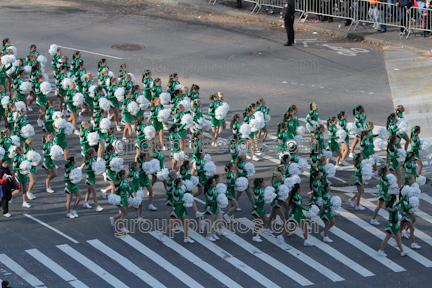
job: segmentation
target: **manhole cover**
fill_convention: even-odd
[[[118,44],[111,47],[113,49],[117,51],[136,51],[140,50],[145,49],[145,46],[137,44],[123,43],[125,44]]]
[[[256,51],[258,52],[254,52],[250,53],[251,55],[259,57],[262,56],[268,56],[272,54],[270,52],[262,51]]]

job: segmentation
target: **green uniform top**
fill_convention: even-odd
[[[237,167],[237,176],[239,177],[243,177],[248,178],[247,175],[247,173],[244,168],[245,162],[243,161],[239,161]]]
[[[232,129],[232,133],[237,135],[240,136],[241,136],[240,130],[241,124],[240,122],[236,121],[233,124]]]
[[[178,132],[173,132],[171,133],[170,134],[170,139],[171,153],[177,153],[181,151],[181,147],[180,142],[181,137],[179,136]]]
[[[89,157],[85,159],[85,171],[88,176],[89,174],[89,177],[95,177],[95,174],[92,168],[93,163],[97,161],[96,157]]]
[[[307,124],[308,122],[312,127],[316,128],[312,123],[312,121],[318,121],[319,119],[319,115],[317,110],[312,109],[306,117]]]
[[[187,97],[192,101],[198,99],[199,99],[199,93],[197,93],[193,91],[192,91],[188,93]]]
[[[162,169],[164,168],[164,164],[163,164],[165,157],[164,153],[161,151],[158,152],[156,151],[153,156],[153,158],[159,160],[160,164],[160,168]]]
[[[365,113],[361,112],[358,112],[355,116],[355,124],[357,128],[363,130],[363,129],[365,126],[366,121],[366,117]]]
[[[70,184],[71,184],[70,180],[69,175],[72,170],[77,168],[76,165],[72,165],[70,166],[66,168],[65,167],[64,181],[65,183]]]
[[[152,99],[159,98],[160,94],[163,92],[161,86],[157,85],[156,85],[152,87],[151,91]]]
[[[180,84],[180,82],[176,80],[171,82],[170,82],[167,87],[167,93],[173,94],[174,92],[175,87]]]
[[[389,199],[388,190],[390,186],[388,179],[386,174],[383,174],[380,178],[379,185],[380,187],[377,195],[377,199],[381,199],[384,201],[390,200]]]

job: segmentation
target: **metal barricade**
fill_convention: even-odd
[[[252,14],[256,11],[258,12],[257,8],[261,7],[259,6],[260,0],[241,0],[244,2],[249,2],[255,4],[255,5],[251,13]],[[214,6],[217,1],[218,0],[209,0],[208,5],[212,4],[212,6],[213,4]]]
[[[427,31],[432,33],[432,10],[431,8],[427,8],[411,7],[408,11],[408,28],[407,26],[408,32],[406,38],[407,38],[407,40],[411,33],[415,34],[414,30],[423,31],[423,33]]]
[[[301,2],[300,8],[304,11],[305,19],[311,14],[314,15],[318,15],[331,18],[339,18],[351,20],[351,25],[354,21],[354,18],[352,14],[353,6],[354,5],[352,0],[300,0]]]
[[[387,26],[398,27],[402,29],[400,37],[401,39],[407,30],[408,10],[404,7],[399,7],[392,3],[364,0],[356,0],[354,7],[354,14],[355,22],[354,31],[360,23],[366,29],[368,24],[373,24],[372,28],[378,30],[385,32]]]
[[[278,8],[283,9],[283,8],[285,1],[286,0],[260,0],[258,6],[258,10],[256,11],[257,13],[261,10],[262,6],[265,6],[273,8],[271,9]],[[301,13],[300,17],[304,14],[304,10],[301,7],[301,1],[303,0],[296,0],[296,7],[295,11]]]

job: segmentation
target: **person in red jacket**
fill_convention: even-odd
[[[19,185],[14,175],[10,169],[7,161],[2,159],[0,169],[0,199],[1,197],[0,205],[3,209],[3,217],[10,217],[11,215],[8,210],[8,206],[9,202],[12,198],[12,192],[19,189]]]

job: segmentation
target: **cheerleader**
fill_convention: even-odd
[[[240,114],[236,114],[234,115],[233,115],[231,119],[232,119],[230,123],[230,128],[232,131],[232,133],[238,136],[241,136],[240,130],[241,124],[240,122],[241,120]]]
[[[268,230],[273,220],[275,220],[278,215],[283,224],[284,223],[286,222],[285,214],[282,211],[283,204],[281,204],[287,200],[286,198],[285,201],[278,199],[279,187],[284,184],[283,183],[283,177],[281,173],[279,172],[275,172],[277,173],[273,173],[271,180],[272,187],[275,189],[276,197],[271,203],[270,206],[272,207],[270,216],[269,217],[264,227]]]
[[[84,65],[84,61],[83,63],[81,58],[81,62],[78,62],[75,67],[75,71],[72,71],[74,76],[75,76],[75,81],[77,85],[77,88],[80,93],[83,93],[83,84],[85,80],[85,78],[82,81],[82,77],[86,77],[84,76],[87,74],[86,69]]]
[[[86,73],[85,76],[84,80],[82,83],[82,88],[81,92],[84,96],[83,110],[80,113],[81,117],[84,113],[90,112],[91,117],[93,115],[94,99],[95,98],[90,97],[90,93],[89,89],[93,84],[93,78],[91,73]]]
[[[416,157],[414,153],[412,152],[408,152],[405,159],[404,165],[403,165],[405,169],[404,178],[404,180],[405,182],[408,175],[412,175],[414,176],[414,180],[416,180],[418,176],[417,171],[417,165],[415,165],[415,159]]]
[[[252,157],[250,157],[246,152],[246,157],[247,159],[251,159],[254,161],[259,161],[259,159],[255,154],[255,144],[253,140],[255,139],[255,135],[256,135],[258,131],[256,132],[251,132],[251,134],[246,136],[249,138],[247,144],[248,151],[250,148],[252,155]],[[243,118],[245,123],[249,124],[252,119],[254,119],[253,113],[254,113],[252,106],[255,107],[255,105],[256,104],[252,103],[254,105],[250,105],[250,107],[246,108],[244,112]]]
[[[316,170],[310,175],[310,189],[312,190],[312,194],[309,203],[310,206],[315,205],[322,208],[323,202],[322,194],[323,192],[322,176],[320,172],[321,171]]]
[[[197,172],[197,175],[199,179],[198,187],[198,191],[193,194],[194,198],[202,194],[203,192],[203,188],[208,180],[204,169],[205,161],[204,159],[205,153],[201,152],[197,154],[194,163],[194,168],[191,173],[193,176],[195,171]]]
[[[215,175],[208,179],[204,187],[204,191],[206,199],[205,209],[204,213],[206,214],[208,219],[210,223],[208,223],[209,227],[212,227],[207,230],[206,240],[213,242],[220,239],[216,234],[215,220],[217,224],[222,218],[222,213],[218,206],[217,197],[218,197],[218,193],[216,189],[217,181],[219,179],[219,175]],[[228,232],[223,232],[224,236],[228,235]]]
[[[107,135],[105,142],[105,147],[109,145],[115,146],[114,142],[118,140],[117,136],[117,130],[112,127],[111,126],[108,130]]]
[[[109,86],[107,99],[110,100],[111,104],[111,110],[113,111],[113,115],[110,116],[109,119],[110,120],[114,119],[117,131],[121,131],[121,129],[118,122],[119,122],[119,108],[120,104],[115,94],[116,91],[119,87],[120,86],[117,79],[115,78],[111,78],[110,82],[110,86]]]
[[[187,180],[191,181],[192,177],[190,165],[190,161],[188,160],[184,160],[180,168],[180,173],[178,177],[184,179],[182,180]],[[199,218],[200,215],[202,215],[202,213],[198,212],[198,210],[195,202],[193,202],[192,207],[194,210],[196,218]],[[191,189],[191,191],[185,191],[188,193],[193,194]]]
[[[87,191],[85,196],[85,200],[83,206],[83,208],[88,209],[92,209],[92,207],[87,203],[91,193],[94,203],[96,207],[96,211],[99,212],[103,211],[103,208],[98,204],[95,186],[95,174],[92,168],[93,163],[96,162],[96,152],[94,148],[89,148],[86,152],[84,158],[84,162],[81,166],[80,169],[81,169],[85,168],[86,176]]]
[[[230,203],[230,208],[228,212],[223,216],[227,223],[228,222],[235,222],[237,221],[233,218],[233,214],[239,207],[236,197],[235,189],[236,185],[235,182],[236,180],[234,163],[230,163],[225,165],[225,172],[227,173],[226,177],[227,193],[227,197]]]
[[[323,134],[325,129],[323,124],[319,124],[315,130],[313,131],[312,136],[315,140],[318,145],[320,149],[320,151],[324,151],[325,149],[324,139],[324,135]]]
[[[182,92],[178,89],[175,89],[171,96],[170,104],[171,110],[171,114],[174,114],[177,109],[177,104],[181,101],[183,100],[181,93]]]
[[[37,105],[38,105],[40,109],[40,113],[37,121],[39,126],[39,127],[43,127],[44,124],[43,121],[45,114],[46,107],[47,103],[47,97],[40,88],[40,86],[44,81],[45,80],[43,75],[38,75],[34,86],[35,96],[37,99]],[[31,100],[29,104],[30,106],[32,101]]]
[[[245,162],[246,158],[245,154],[241,153],[239,153],[239,155],[235,163],[237,172],[237,178],[241,177],[245,177],[248,180],[247,173],[244,169]],[[254,202],[254,200],[251,189],[250,190],[249,184],[247,188],[245,191],[248,197],[250,202],[253,204]],[[238,203],[240,197],[243,192],[244,191],[237,191],[236,194],[236,199]],[[241,211],[240,207],[235,210],[240,211]]]
[[[349,133],[347,127],[347,116],[345,112],[346,111],[339,111],[338,116],[339,122],[338,122],[340,129],[342,129],[346,131],[346,137],[344,142],[340,143],[342,149],[341,154],[341,158],[339,162],[339,165],[347,166],[349,165],[345,160],[348,154],[349,150]]]
[[[2,117],[5,123],[5,126],[7,126],[7,118],[5,112],[5,107],[4,109],[2,104],[1,106],[1,100],[6,96],[5,93],[5,89],[3,85],[0,85],[0,122]]]
[[[392,236],[392,234],[395,236],[396,242],[400,250],[400,255],[403,256],[407,255],[410,252],[404,250],[401,241],[401,237],[400,230],[398,225],[399,211],[397,207],[399,205],[404,201],[401,198],[396,204],[396,196],[391,194],[389,198],[386,202],[386,207],[389,213],[389,219],[385,231],[387,232],[386,236],[383,241],[379,250],[378,251],[378,255],[386,257],[387,255],[384,251],[385,247]]]
[[[181,150],[184,151],[184,139],[187,138],[187,132],[185,128],[186,124],[182,124],[182,119],[185,114],[186,114],[184,106],[181,104],[177,104],[177,108],[175,111],[173,116],[174,124],[176,124],[178,128],[178,134],[180,138],[181,146]]]
[[[98,109],[100,110],[95,110],[96,114],[94,115],[93,126],[93,131],[97,132],[100,138],[98,148],[97,150],[98,154],[98,158],[101,158],[104,151],[105,142],[104,138],[105,140],[107,137],[108,132],[102,132],[102,130],[99,126],[101,122],[105,117],[105,111],[102,109]]]
[[[22,207],[26,208],[30,208],[32,206],[31,205],[27,203],[26,199],[28,183],[28,176],[25,174],[21,174],[21,171],[20,164],[26,160],[25,156],[23,155],[23,151],[22,147],[16,147],[16,149],[14,152],[13,166],[12,169],[15,173],[16,179],[19,184],[19,190],[14,191],[11,196],[14,196],[22,192],[22,198],[23,200]]]
[[[120,218],[123,225],[122,232],[127,234],[130,231],[125,227],[127,226],[125,222],[126,217],[128,213],[128,209],[133,207],[128,204],[128,196],[133,197],[134,196],[131,190],[130,184],[127,179],[127,176],[125,170],[118,171],[116,178],[115,189],[112,190],[111,194],[115,194],[119,196],[121,200],[119,205],[116,205],[119,207],[120,213],[119,213],[113,217],[110,217],[110,221],[113,226],[115,225],[115,220]]]
[[[189,92],[189,88],[187,86],[183,86],[181,89],[182,96],[181,97],[182,99],[186,99],[184,98],[188,97]],[[189,101],[191,100],[189,99],[188,99]]]
[[[144,88],[144,95],[147,99],[149,101],[153,100],[152,99],[151,91],[153,84],[152,74],[150,70],[145,70],[142,77],[142,81]]]
[[[230,161],[231,163],[235,163],[238,157],[239,153],[238,148],[237,150],[239,143],[240,145],[239,136],[235,134],[233,134],[230,139],[230,148],[229,146],[231,158]]]
[[[292,113],[294,117],[294,122],[295,130],[300,126],[297,113],[298,113],[298,109],[296,105],[290,105],[292,106],[288,107],[287,111],[288,113]],[[297,136],[297,133],[296,134]]]
[[[175,188],[175,182],[177,179],[177,171],[173,170],[172,169],[169,173],[169,176],[167,180],[167,184],[165,187],[167,198],[165,204],[167,207],[168,205],[168,218],[169,220],[170,216],[173,204],[172,193]]]
[[[19,111],[19,115],[15,122],[14,133],[14,134],[18,136],[20,140],[20,142],[23,142],[27,139],[23,137],[22,137],[20,132],[23,127],[28,124],[27,112],[26,112],[25,108],[21,108]]]
[[[12,46],[11,43],[10,39],[9,38],[5,38],[5,40],[4,38],[2,42],[3,46],[2,51],[5,55],[7,52],[8,47]]]
[[[315,245],[308,240],[308,227],[307,222],[304,221],[305,217],[302,210],[308,211],[310,210],[302,205],[302,198],[300,194],[302,188],[302,184],[295,184],[291,190],[288,199],[289,206],[291,207],[290,214],[290,219],[289,223],[294,222],[295,227],[291,230],[291,224],[289,229],[284,231],[281,235],[277,236],[277,238],[281,244],[285,243],[284,238],[289,235],[291,231],[296,231],[298,225],[301,225],[303,232],[304,237],[304,241],[303,245],[309,247]]]
[[[124,100],[122,104],[123,104],[123,117],[124,125],[123,136],[122,140],[127,143],[130,141],[126,138],[127,132],[133,141],[135,136],[131,125],[133,118],[133,117],[129,112],[127,109],[128,104],[132,102],[133,101],[131,97],[131,90],[126,90]]]
[[[115,153],[115,149],[112,145],[108,145],[105,150],[106,152],[104,159],[105,163],[106,173],[105,171],[106,179],[110,185],[105,189],[101,189],[102,194],[103,198],[106,198],[106,193],[107,195],[108,190],[111,190],[111,194],[115,192],[114,191],[116,187],[116,183],[115,183],[117,175],[117,172],[112,170],[110,166],[111,161],[118,155]]]
[[[63,87],[62,83],[64,79],[68,78],[67,73],[67,66],[65,65],[61,65],[58,70],[56,74],[56,80],[55,84],[57,89],[56,94],[59,98],[59,110],[66,116],[67,116],[67,112],[64,106],[64,99],[66,95],[67,91],[68,90],[63,89]]]
[[[155,129],[155,131],[153,137],[148,140],[151,141],[159,134],[159,138],[161,146],[162,146],[162,150],[166,150],[166,147],[164,146],[163,137],[163,125],[158,119],[158,117],[159,111],[164,109],[163,105],[160,104],[160,99],[158,98],[154,98],[151,102],[151,112],[149,116],[148,121],[149,123],[152,119],[153,124],[152,125]]]
[[[96,116],[96,115],[100,109],[99,102],[100,99],[105,97],[104,89],[99,84],[96,89],[94,98],[93,99],[93,113],[92,115],[93,121]]]
[[[419,249],[422,247],[415,243],[414,228],[414,223],[416,222],[416,218],[415,213],[411,212],[412,207],[410,204],[410,198],[406,194],[402,196],[403,187],[399,193],[399,199],[402,200],[401,205],[401,214],[402,216],[400,228],[402,236],[408,239],[411,238],[411,249]],[[415,183],[415,179],[413,175],[408,175],[404,184],[406,186],[410,186]],[[409,234],[406,229],[411,230]]]
[[[172,158],[172,170],[177,170],[177,161],[175,158],[175,154],[181,152],[181,140],[180,136],[178,132],[178,126],[175,124],[173,124],[169,130],[170,134],[170,154]]]
[[[380,224],[376,219],[377,215],[379,211],[382,207],[385,202],[389,200],[390,196],[388,192],[390,185],[388,181],[388,177],[387,176],[388,170],[386,166],[383,166],[379,168],[378,173],[378,177],[380,177],[379,186],[379,190],[376,198],[377,198],[378,202],[372,218],[370,222],[370,224],[375,225],[380,225]]]
[[[183,183],[182,179],[176,179],[174,183],[175,187],[172,193],[172,207],[170,211],[170,223],[165,229],[165,230],[158,234],[160,241],[164,242],[165,238],[164,234],[165,234],[176,224],[180,221],[182,222],[184,231],[184,243],[192,243],[196,242],[189,237],[188,228],[188,220],[187,211],[183,204],[185,202],[182,200],[184,193],[181,187]]]
[[[64,131],[64,128],[60,128],[54,127],[56,132],[55,143],[55,144],[60,146],[63,150],[65,159],[66,162],[69,157],[68,156],[68,146],[66,138]],[[62,119],[64,116],[61,114],[57,116],[57,119]]]
[[[192,147],[191,147],[193,150],[194,151],[192,155],[192,162],[195,162],[198,157],[199,154],[203,152],[202,133],[202,131],[197,131],[193,133],[191,137]],[[192,174],[193,176],[195,172],[195,168],[192,168]]]
[[[58,73],[58,69],[57,65],[62,56],[62,52],[60,48],[57,48],[56,53],[57,54],[54,54],[51,60],[51,66],[53,70],[53,74],[55,78]]]
[[[335,221],[333,213],[331,207],[332,206],[330,192],[330,186],[327,182],[326,184],[324,184],[322,197],[323,203],[320,213],[320,217],[323,221],[325,226],[323,232],[321,232],[321,236],[323,237],[323,242],[330,243],[334,242],[328,237],[328,233],[329,229],[335,225]]]
[[[136,102],[138,97],[141,95],[140,91],[140,87],[139,85],[135,85],[132,87],[131,94],[131,99]],[[133,117],[136,119],[144,115],[143,110],[144,112],[144,110],[140,108],[139,112]]]
[[[35,44],[31,44],[33,45],[29,46],[30,50],[27,55],[27,59],[29,59],[30,55],[33,54],[34,54],[36,58],[39,56],[39,51],[38,53],[37,48]]]
[[[403,114],[405,111],[405,109],[403,105],[398,105],[395,110],[396,118],[398,123],[401,119],[405,118],[404,117]],[[405,140],[405,144],[404,149],[407,151],[410,140],[407,134],[405,133],[398,135]]]
[[[157,209],[153,204],[153,193],[152,184],[149,178],[149,177],[142,168],[142,166],[145,162],[150,161],[150,157],[148,152],[141,152],[136,162],[138,163],[139,169],[139,184],[141,188],[146,187],[146,188],[148,192],[149,199],[149,203],[148,210],[152,211],[156,211]]]
[[[137,142],[135,143],[136,153],[135,157],[135,161],[138,161],[138,158],[141,152],[141,150],[148,149],[148,141],[146,140],[146,136],[144,132],[144,130],[146,127],[145,123],[145,119],[142,115],[136,118],[135,133],[137,137]]]
[[[327,144],[328,149],[332,152],[336,152],[337,156],[335,165],[336,171],[340,171],[341,169],[339,165],[340,160],[342,155],[341,156],[341,151],[339,145],[335,140],[340,138],[336,135],[337,129],[338,131],[336,124],[337,122],[336,117],[330,117],[328,118],[327,119],[327,128],[329,132],[329,138]],[[328,158],[327,160],[327,164],[329,164],[332,158]]]
[[[72,219],[78,217],[78,215],[76,211],[76,209],[81,199],[81,195],[78,187],[77,184],[72,183],[69,177],[71,171],[77,168],[75,164],[75,157],[71,157],[67,159],[65,166],[64,183],[65,181],[65,192],[67,195],[66,210],[67,208],[67,217]],[[71,210],[71,205],[73,198],[73,194],[75,194],[76,198],[72,208]]]
[[[86,121],[82,121],[80,127],[80,144],[82,149],[81,150],[82,155],[85,156],[87,152],[88,149],[90,149],[90,146],[88,142],[87,137],[90,132],[90,127],[88,122]]]
[[[123,80],[124,81],[126,76],[129,72],[127,67],[127,65],[128,64],[124,63],[119,66],[119,70],[118,79],[119,83],[123,84]],[[125,89],[128,90],[130,89]],[[123,85],[122,87],[124,87]]]
[[[354,155],[353,159],[353,163],[355,167],[354,185],[356,185],[357,189],[358,192],[350,199],[348,199],[349,204],[357,210],[365,210],[365,206],[364,208],[360,203],[361,196],[364,192],[364,186],[362,174],[362,165],[361,161],[364,159],[362,154],[360,153]],[[355,204],[353,200],[357,199]]]
[[[26,107],[29,111],[33,111],[33,110],[29,105],[27,99],[27,95],[20,90],[20,87],[23,82],[24,72],[23,70],[20,70],[17,75],[13,82],[13,89],[16,91],[18,98],[19,101],[23,101],[26,105]]]
[[[1,130],[1,134],[0,145],[5,150],[5,154],[3,156],[2,160],[4,160],[8,163],[10,164],[12,160],[9,157],[9,149],[11,145],[12,147],[12,142],[10,136],[10,130],[7,128],[5,128]]]
[[[361,133],[364,129],[365,122],[366,120],[365,109],[360,105],[361,106],[356,106],[353,110],[353,116],[355,116],[355,121],[354,123],[357,129],[357,133],[355,137],[354,141],[351,147],[351,151],[349,155],[350,158],[353,158],[354,154],[354,150],[358,142],[360,142],[361,138]]]
[[[209,100],[211,101],[209,108],[208,115],[212,117],[211,121],[213,125],[212,130],[212,146],[217,146],[216,142],[218,138],[222,132],[222,121],[217,119],[216,120],[215,113],[216,109],[220,106],[218,95],[214,93],[209,96]]]
[[[284,168],[283,170],[283,174],[282,174],[284,178],[288,178],[292,176],[289,173],[290,159],[290,155],[287,153],[284,154],[281,154],[280,161],[281,166],[285,167]]]
[[[108,64],[106,59],[101,59],[98,63],[98,76],[102,75],[104,69],[109,70]]]
[[[288,132],[288,128],[286,124],[287,123],[278,123],[277,130],[278,148],[278,154],[280,155],[285,153],[286,151],[286,144],[289,138]]]
[[[195,101],[193,100],[199,99],[199,89],[200,89],[198,85],[194,84],[192,84],[190,90],[189,94],[187,96],[190,100],[191,101]]]
[[[296,134],[296,129],[294,120],[294,116],[292,113],[286,112],[284,115],[283,122],[287,125],[288,139],[294,139],[294,137]]]
[[[421,131],[421,130],[420,126],[416,126],[411,128],[411,134],[410,138],[411,148],[411,152],[415,154],[415,162],[418,166],[418,170],[417,175],[421,175],[422,170],[423,166],[419,153],[421,149],[421,141],[419,135]]]
[[[380,136],[377,134],[373,134],[374,125],[372,121],[371,123],[370,121],[366,123],[366,130],[369,134],[368,133],[367,144],[367,153],[368,157],[365,159],[372,157],[375,153],[374,138]],[[376,177],[378,173],[377,166],[376,162],[373,166],[374,176]]]
[[[397,178],[398,187],[402,187],[402,181],[401,168],[398,159],[398,149],[396,146],[398,140],[397,139],[395,135],[389,137],[387,149],[388,166],[391,173],[395,175]]]
[[[6,87],[6,80],[7,76],[6,71],[7,73],[8,68],[7,68],[9,65],[4,64],[0,62],[0,85],[3,85],[1,86]],[[0,57],[3,57],[3,53],[0,53]]]
[[[13,130],[18,111],[17,110],[14,102],[9,102],[9,103],[5,111],[5,113],[7,116],[7,128],[12,131]]]
[[[121,83],[121,87],[125,88],[126,92],[128,89],[129,91],[133,89],[134,83],[132,81],[132,77],[128,72],[124,77],[120,83]]]
[[[194,134],[197,131],[202,131],[202,129],[199,124],[199,120],[203,117],[202,112],[202,108],[200,99],[196,99],[191,102],[191,106],[193,119],[193,128],[192,130]]]
[[[309,113],[306,117],[306,121],[315,131],[317,127],[316,123],[311,122],[313,121],[318,123],[319,121],[318,105],[316,102],[312,102],[310,103],[309,104],[310,109]]]
[[[257,111],[261,111],[264,115],[264,119],[268,116],[270,112],[270,108],[264,105],[266,104],[265,99],[261,98],[257,101],[258,108],[257,106]],[[268,134],[267,124],[265,121],[265,127],[259,130],[258,135],[258,139],[261,138],[261,134],[263,131],[262,142],[265,147],[267,147],[268,146],[264,143],[266,139]],[[294,130],[295,132],[295,129]]]
[[[171,96],[171,98],[173,94],[177,85],[180,85],[180,82],[178,80],[178,74],[176,73],[172,73],[174,74],[170,74],[168,83],[167,88],[167,94],[168,92]]]
[[[133,195],[135,195],[135,198],[139,190],[142,192],[140,185],[140,177],[139,166],[137,162],[132,162],[129,166],[129,182]],[[143,204],[142,201],[137,209],[138,219],[138,221],[142,221],[144,220],[142,216],[142,208]],[[128,209],[128,210],[132,208],[129,204]]]
[[[53,137],[51,133],[47,132],[46,132],[42,140],[43,148],[44,163],[42,164],[42,168],[44,168],[47,174],[46,183],[46,192],[50,193],[54,193],[54,191],[50,186],[51,181],[55,178],[56,178],[58,174],[55,162],[52,160],[50,154],[51,148],[54,144],[53,141]]]
[[[110,89],[111,79],[109,75],[109,71],[108,68],[103,68],[98,76],[99,84],[104,90],[105,93],[108,92],[109,87]]]
[[[160,145],[159,143],[152,146],[153,158],[159,161],[160,165],[160,170],[162,170],[165,168],[164,165],[164,161],[165,157],[164,153],[160,150]],[[157,176],[156,173],[154,174],[152,174],[152,179],[151,183],[152,187],[156,182],[157,180]],[[162,181],[165,189],[167,189],[167,181],[166,179]]]
[[[155,78],[152,85],[151,92],[151,100],[154,100],[155,98],[159,98],[160,94],[164,91],[162,91],[161,83],[161,79],[159,78]]]
[[[37,167],[33,165],[28,175],[29,181],[29,185],[28,190],[26,194],[28,199],[33,200],[37,198],[32,194],[33,188],[36,182],[36,177],[35,175]],[[34,151],[32,139],[26,139],[24,145],[24,153],[26,156],[29,151]],[[32,162],[33,161],[26,159],[30,162]]]
[[[77,108],[73,103],[73,98],[77,92],[76,88],[76,84],[74,82],[70,82],[69,85],[69,89],[66,94],[65,101],[65,102],[67,106],[67,110],[70,115],[70,117],[67,122],[72,122],[75,131],[74,132],[75,135],[79,135],[79,132],[77,128],[77,116],[76,114]]]
[[[224,104],[223,103],[224,96],[222,92],[219,92],[217,93],[218,95],[220,105]],[[221,121],[222,121],[222,129],[220,134],[219,132],[219,138],[222,139],[220,136],[220,135],[222,132],[222,131],[226,129],[226,122],[224,117]]]

